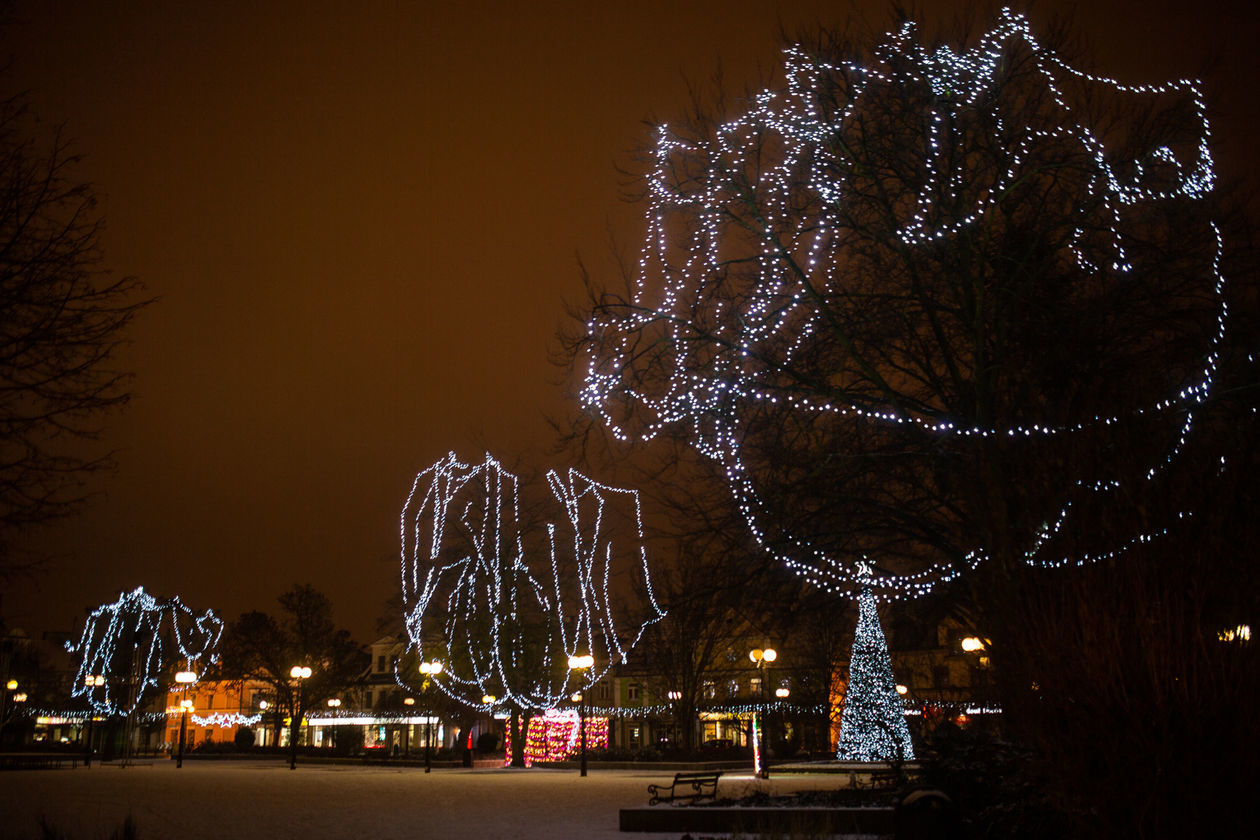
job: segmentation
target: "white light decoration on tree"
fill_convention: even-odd
[[[121,594],[117,601],[100,606],[88,616],[78,644],[66,643],[67,650],[79,657],[79,666],[72,693],[76,697],[85,697],[95,711],[105,714],[131,714],[140,704],[145,691],[158,686],[160,672],[172,662],[194,663],[205,657],[211,663],[217,661],[216,647],[223,629],[223,622],[210,610],[196,614],[177,597],[159,600],[140,588]]]
[[[850,660],[850,674],[845,694],[837,756],[839,760],[868,762],[913,760],[914,754],[901,697],[897,690],[884,634],[879,621],[874,595],[867,589],[859,597],[859,618]]]
[[[1175,267],[1195,284],[1195,346],[1176,366],[1147,368],[1166,379],[1112,407],[1013,396],[995,410],[969,400],[980,387],[982,358],[938,358],[922,347],[969,347],[969,321],[983,302],[934,299],[921,307],[865,308],[887,289],[913,298],[916,266],[950,276],[950,257],[999,232],[1023,211],[1009,196],[1046,171],[1051,154],[1070,157],[1079,202],[1064,201],[1063,231],[1046,262],[1067,281],[1058,297],[1094,295],[1101,310],[1118,295],[1164,270],[1169,250],[1157,253],[1134,230],[1162,208],[1202,203],[1215,184],[1204,95],[1194,80],[1136,87],[1074,69],[1034,39],[1024,16],[1004,9],[999,24],[971,50],[927,49],[915,43],[909,22],[875,50],[871,65],[824,62],[799,47],[786,50],[786,87],[756,95],[745,112],[724,124],[682,135],[661,126],[648,185],[647,235],[629,299],[604,298],[588,326],[588,360],[581,400],[621,440],[653,438],[667,426],[681,425],[698,451],[720,463],[733,495],[758,543],[824,590],[856,593],[868,587],[879,599],[919,596],[986,561],[990,546],[965,543],[979,529],[957,521],[946,539],[937,524],[905,539],[915,547],[863,578],[856,563],[869,544],[820,545],[808,527],[781,523],[748,453],[750,428],[783,429],[773,418],[796,417],[798,437],[840,428],[848,440],[899,440],[889,453],[945,451],[974,460],[1022,451],[1054,463],[1046,448],[1104,451],[1098,435],[1126,435],[1147,447],[1122,468],[1079,454],[1036,501],[1034,526],[1020,532],[1014,555],[1047,566],[1097,561],[1161,535],[1162,528],[1112,538],[1101,551],[1052,547],[1068,520],[1089,504],[1107,504],[1158,478],[1184,447],[1198,407],[1210,394],[1226,325],[1220,232],[1210,219],[1174,230],[1203,265]],[[1080,93],[1169,105],[1172,138],[1133,157],[1116,150],[1116,126],[1099,127],[1076,103]],[[905,166],[879,181],[862,147],[879,120],[903,119],[910,141],[883,163]],[[890,226],[860,227],[883,190]],[[897,255],[905,276],[881,276],[875,250]],[[1019,98],[1002,98],[1015,64],[1022,72]],[[881,498],[880,516],[900,500],[890,478]],[[912,479],[899,479],[930,504],[940,498]],[[852,347],[854,322],[861,324],[862,352]],[[1021,123],[1028,101],[1035,123]],[[878,242],[862,239],[877,227]]]
[[[481,464],[464,464],[451,452],[416,477],[401,515],[402,585],[405,624],[412,645],[421,661],[432,656],[443,661],[443,672],[430,678],[444,693],[471,706],[482,707],[481,697],[491,697],[496,708],[547,709],[597,681],[613,665],[624,662],[648,625],[664,616],[652,595],[637,492],[602,485],[575,471],[546,473],[548,484],[562,516],[523,534],[518,503],[518,478],[488,454]],[[649,594],[642,623],[627,630],[616,627],[611,582],[624,574],[641,575]],[[594,656],[595,666],[574,673],[568,666],[570,656]],[[620,532],[611,525],[614,510],[621,520]]]

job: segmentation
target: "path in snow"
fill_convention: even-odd
[[[490,840],[566,840],[571,837],[598,840],[677,840],[678,835],[619,833],[619,808],[646,806],[648,783],[671,780],[672,771],[594,770],[585,779],[572,770],[438,769],[426,776],[422,769],[309,764],[291,772],[286,763],[267,761],[188,761],[178,771],[172,761],[160,760],[151,764],[123,768],[98,764],[89,769],[7,771],[0,778],[0,836],[8,840],[38,840],[41,814],[72,840],[106,839],[130,812],[139,827],[139,840],[223,840],[227,838],[303,838],[307,840],[415,840],[425,837]],[[724,774],[718,792],[724,797],[737,797],[758,790],[779,793],[844,785],[845,777],[821,775],[779,775],[768,781],[756,780],[747,771]]]

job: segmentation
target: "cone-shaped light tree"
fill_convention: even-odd
[[[859,597],[859,617],[851,656],[850,675],[842,717],[841,737],[837,749],[837,759],[851,761],[898,761],[914,759],[913,748],[900,697],[897,692],[885,638],[877,613],[875,596],[866,588]]]

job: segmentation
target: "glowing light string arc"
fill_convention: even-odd
[[[402,588],[405,624],[411,647],[421,660],[440,659],[445,667],[430,681],[451,698],[475,707],[483,707],[482,696],[494,696],[491,707],[552,708],[576,691],[585,689],[626,658],[647,627],[665,615],[652,595],[637,492],[603,485],[575,471],[547,473],[547,483],[563,515],[545,526],[546,548],[526,549],[519,520],[518,479],[488,453],[480,464],[466,464],[450,453],[417,475],[402,511],[400,526]],[[610,590],[614,576],[634,569],[647,584],[646,619],[629,630],[618,628]],[[531,621],[539,637],[528,644],[541,659],[522,669],[520,643],[504,630]],[[614,507],[625,513],[635,533],[628,538],[608,528],[608,511]],[[568,666],[569,657],[577,654],[593,654],[597,667],[575,674]]]
[[[1024,16],[1004,8],[998,23],[973,49],[926,48],[916,43],[912,22],[889,34],[870,65],[824,62],[798,46],[784,50],[786,86],[755,95],[747,109],[702,139],[684,139],[664,125],[657,130],[654,165],[647,178],[646,233],[629,306],[600,310],[586,326],[592,340],[580,400],[619,440],[651,440],[669,425],[686,426],[694,448],[721,464],[730,490],[756,540],[788,566],[824,589],[857,593],[869,585],[877,599],[919,596],[986,561],[981,547],[907,573],[882,571],[870,579],[791,532],[773,540],[761,514],[766,507],[741,450],[747,418],[756,405],[774,405],[857,423],[914,430],[936,438],[1040,439],[1072,436],[1167,415],[1180,427],[1173,442],[1132,478],[1106,474],[1065,477],[1062,504],[1024,549],[1025,562],[1049,566],[1092,561],[1161,535],[1166,528],[1136,535],[1113,550],[1069,557],[1049,557],[1046,547],[1074,512],[1069,493],[1122,494],[1125,481],[1154,480],[1185,449],[1198,407],[1211,395],[1228,321],[1220,228],[1208,222],[1215,252],[1203,272],[1216,310],[1195,372],[1132,407],[1060,423],[1014,418],[1004,424],[980,423],[934,406],[859,404],[794,391],[789,369],[826,326],[810,295],[836,287],[832,242],[848,195],[842,174],[858,164],[840,140],[870,91],[880,86],[930,91],[921,182],[909,200],[913,210],[892,235],[909,249],[920,249],[978,227],[1025,172],[1024,165],[1040,144],[1053,143],[1073,149],[1090,168],[1084,184],[1100,210],[1099,241],[1091,244],[1085,226],[1077,226],[1065,251],[1084,275],[1132,273],[1135,249],[1122,224],[1138,206],[1172,200],[1202,201],[1216,186],[1206,104],[1200,82],[1184,79],[1153,85],[1128,85],[1072,67],[1036,40]],[[1005,53],[1016,45],[1027,49],[1052,110],[1051,124],[1014,126],[995,103],[988,141],[1009,151],[1009,161],[985,188],[966,192],[966,154],[949,155],[950,128],[996,92]],[[1166,142],[1137,160],[1112,160],[1104,140],[1078,113],[1066,91],[1070,83],[1101,87],[1126,96],[1178,97],[1190,103],[1190,134],[1180,154]],[[722,275],[726,226],[761,242],[753,284],[744,298],[714,301],[711,279]],[[762,231],[745,232],[726,217],[737,175],[753,166]],[[658,380],[643,386],[627,373],[647,329],[666,346]],[[830,73],[847,78],[846,96],[831,116],[822,112]],[[675,212],[694,220],[675,241],[668,224]],[[777,146],[778,162],[758,156],[767,137]],[[695,166],[695,176],[677,176],[680,159]],[[939,197],[968,205],[944,212]],[[799,201],[800,182],[802,178],[809,201]],[[1019,139],[1008,143],[1001,134],[1009,130]],[[713,341],[695,350],[702,335]]]

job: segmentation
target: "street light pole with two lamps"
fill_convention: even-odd
[[[297,684],[296,693],[293,697],[290,733],[290,770],[296,769],[297,735],[304,705],[303,701],[304,681],[310,678],[313,670],[308,666],[295,666],[290,669],[290,676]]]
[[[433,714],[432,705],[429,698],[429,689],[431,681],[443,671],[443,665],[440,661],[435,660],[428,662],[421,662],[419,666],[420,673],[425,677],[421,687],[426,703],[425,773],[431,773],[431,755]]]
[[[177,769],[182,768],[182,761],[185,747],[188,716],[193,707],[193,701],[187,698],[188,686],[196,682],[197,674],[190,670],[179,671],[175,676],[175,682],[181,686],[180,708],[181,712],[179,741],[177,759]]]
[[[580,777],[587,777],[587,747],[586,728],[587,692],[585,688],[580,694],[574,695],[574,699],[580,700],[579,721],[580,745],[581,752],[580,763]],[[578,671],[584,675],[593,667],[594,659],[590,654],[569,656],[568,665],[570,669]]]
[[[753,715],[752,727],[754,756],[754,772],[765,780],[769,777],[765,738],[765,717],[768,706],[768,664],[774,662],[777,658],[777,652],[772,648],[754,649],[748,654],[750,659],[761,673],[760,683],[761,687],[762,705],[760,737],[758,731],[757,714]]]

